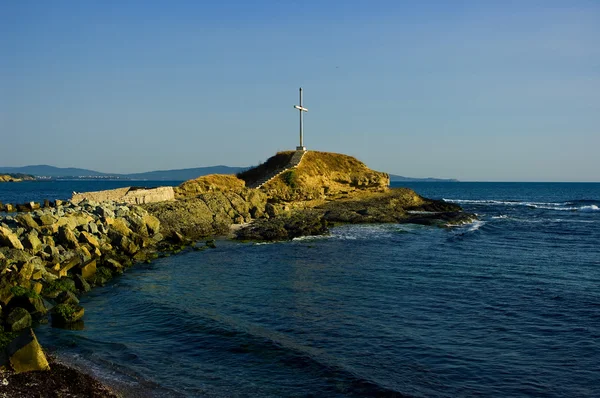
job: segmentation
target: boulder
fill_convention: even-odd
[[[52,236],[43,236],[42,239],[43,244],[51,246],[55,246],[55,242]]]
[[[8,307],[12,307],[24,309],[31,315],[45,315],[47,311],[46,305],[43,299],[34,293],[33,290],[23,289],[22,294],[13,298],[10,303]]]
[[[91,260],[92,258],[90,251],[87,246],[89,245],[85,244],[81,246],[80,245],[79,254],[83,263],[85,263]]]
[[[75,294],[69,291],[62,291],[56,298],[56,302],[60,304],[79,304],[79,300]]]
[[[82,243],[87,243],[96,248],[100,248],[100,244],[97,238],[93,235],[90,232],[82,231],[79,238]],[[94,225],[96,224],[92,224],[90,225]]]
[[[35,335],[31,329],[21,334],[8,345],[6,349],[10,364],[13,369],[16,373],[20,373],[32,371],[45,371],[50,369],[50,367],[46,357]]]
[[[28,261],[34,257],[30,254],[26,252],[22,249],[9,248],[4,250],[3,249],[3,253],[7,259],[17,263],[23,263]]]
[[[26,235],[25,236],[23,242],[24,247],[30,250],[32,254],[36,254],[38,252],[42,249],[42,242],[41,242],[35,229],[33,229]]]
[[[1,303],[4,307],[5,306],[9,303],[14,296],[12,289],[15,285],[15,283],[11,281],[4,277],[0,279],[0,305]]]
[[[121,218],[126,216],[130,211],[130,210],[128,206],[122,205],[123,206],[118,206],[115,210],[115,214],[117,218]]]
[[[92,289],[91,288],[89,284],[84,278],[82,275],[75,275],[74,280],[77,289],[82,292],[88,292]]]
[[[29,261],[28,261],[22,265],[19,271],[19,277],[23,280],[30,280],[34,271],[34,267],[33,258]]]
[[[44,252],[50,255],[54,258],[58,258],[60,254],[58,249],[56,246],[52,245],[48,245],[43,248],[43,250]]]
[[[16,234],[11,231],[10,229],[0,226],[0,244],[8,246],[10,248],[18,249],[19,250],[23,250],[24,248],[22,244],[19,240]]]
[[[105,265],[114,271],[118,272],[122,272],[123,268],[123,265],[116,260],[114,259],[108,259],[105,261]]]
[[[132,232],[132,231],[123,219],[119,218],[117,218],[112,221],[112,224],[110,224],[111,229],[118,232],[123,235],[126,236],[130,236]]]
[[[58,235],[57,237],[59,242],[70,248],[75,249],[79,247],[78,241],[73,231],[64,225],[59,227],[58,231]]]
[[[84,315],[84,308],[76,304],[59,304],[53,308],[52,313],[52,319],[53,325],[58,326],[75,322],[81,319]]]
[[[49,226],[57,222],[58,220],[59,219],[50,214],[45,213],[39,217],[39,221],[41,225],[45,226]]]
[[[93,260],[80,267],[81,277],[85,280],[91,280],[94,276],[96,272],[97,269],[96,260]]]
[[[127,254],[132,255],[136,253],[139,249],[138,245],[131,239],[127,236],[116,230],[112,229],[108,232],[111,239],[111,244],[115,247],[120,249]]]
[[[67,276],[68,271],[76,266],[80,265],[82,261],[80,256],[76,255],[71,257],[71,258],[60,264],[55,265],[52,269],[52,273],[53,273],[60,278]]]
[[[114,218],[114,210],[110,209],[108,205],[103,205],[95,208],[94,213],[95,214],[103,218]]]
[[[20,214],[15,218],[18,223],[24,227],[28,229],[37,229],[40,227],[39,225],[33,218],[30,214],[26,213],[24,214]]]
[[[6,324],[7,324],[10,331],[18,331],[27,328],[31,327],[32,321],[31,315],[26,309],[19,307],[12,309],[6,320]]]
[[[152,215],[148,214],[147,214],[142,217],[142,218],[146,226],[149,235],[154,235],[158,233],[160,228],[160,220],[156,217]]]
[[[126,220],[128,221],[130,225],[130,229],[132,229],[135,233],[146,236],[148,235],[148,230],[146,224],[140,216],[131,212],[130,213],[126,215]]]
[[[39,295],[41,293],[43,286],[43,284],[39,282],[33,282],[32,285],[31,290],[35,293]]]
[[[74,230],[79,226],[86,225],[93,221],[94,221],[93,217],[88,214],[83,213],[79,212],[76,212],[72,209],[66,209],[68,210],[72,210],[68,215],[59,219],[56,224],[60,227],[61,226],[67,226],[69,229]]]

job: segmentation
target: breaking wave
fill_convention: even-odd
[[[452,199],[442,198],[445,202],[461,204],[486,205],[497,206],[501,205],[504,206],[515,206],[527,207],[536,209],[560,211],[575,211],[588,212],[599,211],[600,209],[597,202],[588,200],[582,201],[556,202],[536,202],[522,201],[500,200],[481,200],[459,199]]]

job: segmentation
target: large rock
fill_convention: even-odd
[[[58,233],[58,241],[70,248],[75,249],[79,247],[78,241],[73,231],[66,226],[59,226]]]
[[[42,242],[41,242],[35,229],[32,229],[24,238],[23,243],[26,248],[30,249],[30,250],[32,254],[36,254],[38,252],[42,249]]]
[[[138,245],[131,239],[126,236],[122,236],[119,243],[119,247],[127,254],[132,255],[136,253],[140,249]]]
[[[3,253],[8,260],[12,260],[13,262],[22,263],[29,261],[29,260],[35,256],[33,256],[22,249],[8,248],[9,249],[4,249]]]
[[[39,224],[35,221],[31,215],[27,213],[17,215],[16,220],[19,224],[28,229],[37,229],[39,228]]]
[[[79,212],[75,212],[68,215],[69,216],[62,217],[58,220],[56,224],[60,227],[61,226],[67,226],[69,229],[74,230],[79,226],[86,225],[93,221],[94,221],[93,217],[88,214],[83,213]]]
[[[103,218],[114,218],[114,211],[107,205],[100,205],[102,206],[97,206],[93,211],[93,213]]]
[[[29,261],[28,261],[22,265],[20,270],[19,271],[19,276],[21,279],[26,281],[31,279],[32,275],[34,271],[34,265],[33,260],[36,258],[33,258]]]
[[[73,304],[77,305],[79,304],[79,300],[75,294],[69,291],[63,291],[55,299],[57,303],[62,304]]]
[[[53,324],[59,326],[75,322],[81,319],[84,315],[84,308],[78,305],[74,304],[60,304],[53,308],[52,313],[52,318]]]
[[[48,226],[53,224],[57,222],[58,220],[57,218],[50,214],[45,213],[40,216],[39,219],[40,224],[44,226]]]
[[[146,225],[148,232],[150,235],[154,235],[158,233],[160,228],[160,220],[156,217],[152,215],[148,214],[147,214],[143,216],[143,220]]]
[[[25,308],[17,307],[12,310],[8,316],[6,322],[10,331],[18,331],[27,328],[31,327],[32,321],[31,315]]]
[[[68,271],[77,266],[81,264],[82,260],[79,255],[75,255],[70,258],[64,262],[60,264],[54,265],[56,266],[52,269],[52,273],[53,273],[60,278],[67,276]]]
[[[83,243],[87,243],[96,248],[100,248],[100,244],[97,238],[89,232],[83,231],[82,231],[80,235],[80,241]],[[91,224],[94,225],[96,224]]]
[[[22,244],[19,240],[16,234],[11,231],[10,229],[0,226],[0,244],[8,246],[10,248],[18,249],[19,250],[23,250],[24,248]]]
[[[136,214],[129,213],[126,217],[126,218],[129,223],[132,230],[136,233],[144,236],[148,236],[148,230],[146,224],[143,219],[143,218]]]
[[[35,335],[30,328],[27,332],[23,333],[8,345],[6,351],[8,355],[11,366],[16,373],[19,373],[33,371],[45,371],[50,369],[50,367],[46,357]]]
[[[85,293],[85,292],[89,292],[91,289],[91,287],[86,279],[84,279],[82,275],[75,275],[74,280],[76,286],[78,290]]]
[[[92,280],[95,274],[97,269],[96,260],[93,260],[80,267],[81,277],[85,280]]]
[[[113,220],[111,221],[113,222],[109,222],[111,228],[116,231],[125,236],[130,236],[132,233],[132,231],[127,224],[122,218],[117,218]]]

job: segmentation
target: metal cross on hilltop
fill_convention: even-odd
[[[298,150],[306,151],[306,147],[303,144],[303,112],[308,112],[308,109],[303,107],[302,102],[303,99],[302,88],[299,88],[299,105],[295,105],[294,108],[299,110],[300,116],[300,145],[295,149]]]

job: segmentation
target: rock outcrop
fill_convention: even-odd
[[[19,174],[0,174],[0,182],[16,182],[27,181],[31,181],[35,180],[35,177],[30,175],[17,173]]]
[[[209,175],[185,182],[175,189],[177,201],[150,204],[143,206],[147,211],[158,218],[164,235],[170,237],[180,235],[189,240],[196,240],[211,235],[219,235],[228,234],[231,224],[243,224],[264,216],[267,203],[267,196],[262,191],[246,188],[244,181],[233,176],[227,175]]]

